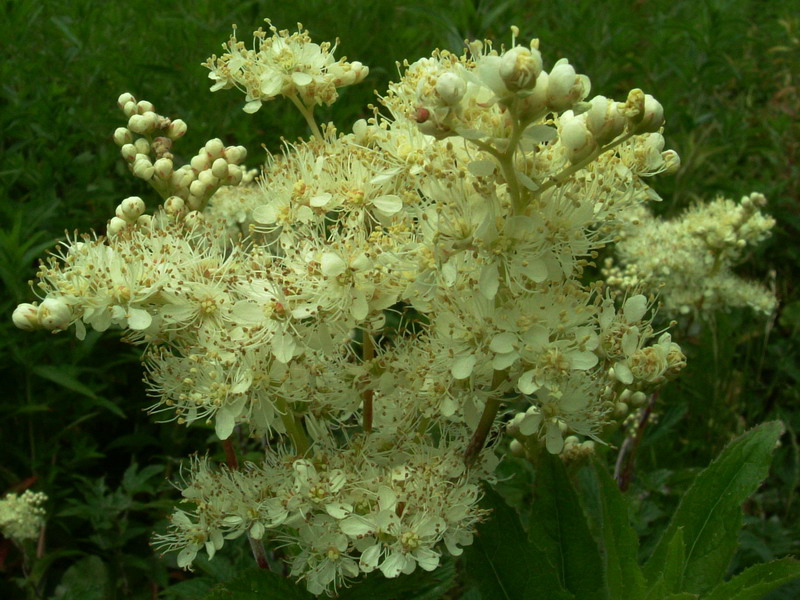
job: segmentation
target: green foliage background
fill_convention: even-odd
[[[659,421],[642,444],[632,496],[638,510],[635,521],[646,556],[692,478],[733,436],[762,421],[781,418],[787,427],[766,485],[749,502],[734,569],[798,551],[798,484],[800,480],[800,303],[797,292],[800,268],[800,3],[749,0],[523,1],[440,0],[387,2],[380,0],[278,2],[230,0],[197,0],[190,3],[5,0],[0,5],[0,312],[0,364],[4,393],[0,397],[0,493],[32,487],[48,493],[47,569],[34,574],[47,598],[197,598],[216,581],[232,579],[239,556],[232,552],[199,566],[206,579],[184,580],[187,576],[153,554],[146,542],[153,527],[161,526],[175,493],[163,476],[174,479],[181,457],[214,444],[212,432],[155,424],[141,410],[147,407],[136,350],[123,346],[115,336],[90,334],[82,344],[69,335],[24,334],[13,327],[9,317],[16,303],[33,299],[27,281],[34,276],[37,259],[69,230],[101,229],[120,200],[132,194],[156,202],[144,183],[130,177],[110,136],[124,122],[114,102],[123,90],[153,102],[160,113],[185,119],[190,130],[180,147],[189,152],[213,136],[248,147],[253,168],[263,159],[260,143],[277,150],[280,138],[306,135],[303,120],[288,104],[270,103],[252,117],[240,111],[244,99],[234,92],[209,93],[203,61],[226,40],[233,22],[247,33],[268,17],[281,29],[302,21],[316,41],[342,39],[336,54],[360,60],[372,69],[367,83],[345,90],[341,101],[318,116],[346,129],[397,73],[395,62],[427,55],[436,47],[458,50],[464,38],[486,37],[509,42],[508,25],[519,25],[523,39],[539,36],[547,67],[564,55],[593,81],[593,92],[622,99],[631,87],[641,87],[665,105],[667,146],[676,149],[684,162],[679,175],[653,181],[665,201],[657,210],[670,216],[695,201],[762,191],[777,222],[772,240],[756,251],[741,272],[771,282],[782,302],[778,315],[764,323],[745,312],[722,314],[679,341],[690,358],[685,376],[663,392]],[[530,472],[511,460],[503,468],[516,477],[499,488],[505,498],[526,513]],[[9,580],[21,573],[20,555],[4,543],[0,555],[0,596],[12,598],[21,593]],[[435,593],[456,599],[463,589],[441,590]],[[101,584],[80,592],[87,577]],[[794,598],[793,588],[771,597]]]

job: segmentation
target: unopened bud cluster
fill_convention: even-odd
[[[621,240],[615,247],[616,261],[608,258],[603,273],[609,285],[623,290],[642,289],[659,294],[663,309],[668,315],[691,314],[711,314],[715,311],[745,306],[766,315],[774,312],[777,302],[774,294],[762,284],[744,279],[733,272],[732,268],[742,261],[744,252],[768,238],[776,220],[761,212],[767,201],[762,194],[753,193],[737,202],[721,197],[704,204],[698,204],[672,220],[664,220],[654,216],[642,206],[624,213],[619,232]]]
[[[172,144],[186,133],[188,125],[181,119],[172,120],[156,113],[153,104],[144,100],[138,101],[129,93],[123,93],[118,100],[118,105],[128,119],[127,127],[116,128],[114,139],[134,176],[149,182],[164,200],[175,197],[183,201],[187,212],[202,210],[216,191],[223,185],[240,185],[245,172],[240,165],[246,158],[246,149],[241,146],[226,146],[218,139],[209,140],[187,164],[179,167],[172,152]]]
[[[513,434],[515,451],[538,449],[580,457],[594,451],[604,427],[680,371],[686,360],[668,333],[653,329],[654,296],[634,289],[621,301],[601,284],[584,281],[600,250],[618,235],[615,225],[652,196],[644,178],[676,168],[677,154],[664,149],[662,106],[636,88],[623,103],[599,96],[589,99],[590,81],[563,58],[547,68],[536,41],[497,52],[489,42],[473,43],[462,57],[441,50],[409,65],[381,100],[389,115],[359,120],[346,135],[331,125],[317,130],[308,107],[334,101],[337,87],[359,81],[367,70],[358,63],[333,62],[329,45],[314,45],[302,31],[292,35],[272,29],[273,36],[257,32],[254,51],[232,38],[223,57],[209,60],[216,89],[235,85],[246,92],[249,112],[280,93],[294,100],[314,131],[314,139],[285,145],[282,157],[268,157],[257,185],[230,186],[206,204],[207,196],[244,154],[213,139],[185,166],[160,179],[157,163],[168,154],[168,145],[122,132],[115,138],[142,154],[158,152],[151,178],[169,183],[163,206],[147,216],[138,197],[121,201],[106,237],[71,239],[39,269],[41,302],[19,306],[12,317],[22,329],[74,330],[123,328],[129,341],[146,345],[145,366],[153,412],[184,425],[211,425],[221,440],[236,439],[235,430],[269,442],[263,463],[238,470],[213,468],[206,460],[194,460],[183,492],[189,506],[174,513],[170,530],[156,541],[162,549],[178,551],[180,566],[189,567],[200,550],[212,556],[226,541],[242,535],[282,544],[294,574],[314,593],[330,593],[349,579],[379,569],[387,578],[437,566],[443,553],[459,554],[479,518],[477,483],[493,480],[493,442],[502,430]],[[126,98],[123,105],[143,137],[155,134],[151,107]],[[414,326],[392,328],[387,316],[399,314]],[[252,234],[241,240],[229,234],[233,224]]]
[[[42,505],[48,498],[43,492],[35,492],[27,490],[21,494],[11,493],[0,499],[0,532],[7,538],[18,544],[37,539],[44,524],[45,511]]]

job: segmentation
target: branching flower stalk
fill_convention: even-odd
[[[261,540],[284,547],[291,574],[315,594],[331,594],[351,580],[379,569],[385,577],[437,568],[443,554],[460,555],[485,513],[478,504],[481,482],[493,483],[503,431],[515,437],[511,449],[567,455],[590,453],[616,412],[634,394],[651,394],[685,365],[679,346],[650,323],[657,298],[635,287],[620,296],[598,282],[584,284],[584,269],[613,238],[624,216],[654,197],[645,178],[677,168],[677,154],[663,150],[663,111],[656,100],[636,88],[623,103],[590,94],[590,80],[562,58],[546,72],[537,40],[508,49],[474,41],[460,57],[444,50],[403,66],[403,73],[380,100],[385,113],[355,122],[350,133],[313,122],[313,107],[335,101],[339,88],[363,81],[369,70],[359,62],[333,59],[334,44],[314,44],[306,31],[256,30],[252,50],[234,36],[207,63],[214,91],[234,87],[245,93],[244,111],[251,114],[279,95],[289,98],[306,118],[314,138],[285,144],[281,154],[268,156],[257,177],[243,168],[246,150],[212,139],[185,165],[177,166],[171,148],[185,132],[184,122],[157,114],[153,105],[124,93],[117,101],[128,122],[114,136],[134,175],[152,182],[164,203],[149,208],[138,196],[122,200],[104,235],[71,237],[38,269],[38,301],[19,305],[12,316],[18,328],[55,331],[122,328],[129,342],[142,345],[152,413],[186,426],[211,426],[228,451],[227,466],[191,458],[169,530],[153,539],[157,549],[177,552],[178,566],[189,569],[200,551],[212,558],[231,539],[248,536],[260,567],[267,564]],[[264,461],[237,466],[229,440],[237,428],[264,446]],[[419,315],[412,327],[388,328],[387,317],[398,313]]]

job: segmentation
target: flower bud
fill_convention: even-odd
[[[526,454],[524,446],[516,439],[512,439],[509,446],[509,449],[512,455],[519,457],[525,457]]]
[[[138,108],[135,101],[130,101],[122,107],[123,112],[126,117],[130,117],[134,115],[138,114]]]
[[[630,90],[625,103],[618,106],[619,112],[631,123],[638,123],[642,117],[644,109],[645,96],[641,89],[635,88]]]
[[[200,172],[198,175],[198,181],[208,188],[210,188],[218,185],[219,180],[214,174],[211,169]],[[227,167],[224,172],[227,173]]]
[[[519,426],[525,416],[525,413],[517,413],[511,420],[507,422],[506,427],[507,432],[513,435],[519,433]]]
[[[115,215],[109,222],[107,226],[107,235],[110,237],[114,237],[118,234],[124,229],[128,226],[128,222],[124,219]]]
[[[206,194],[208,187],[207,185],[199,180],[195,180],[189,185],[190,194],[198,198],[204,198]]]
[[[634,121],[635,126],[632,130],[636,133],[647,133],[656,132],[660,129],[664,122],[664,114],[662,105],[651,95],[645,93],[642,113],[640,119]]]
[[[154,139],[152,144],[151,149],[157,158],[171,158],[171,156],[166,156],[171,149],[172,145],[172,141],[169,137],[159,136]]]
[[[192,169],[196,172],[200,172],[205,170],[209,168],[211,164],[211,161],[209,156],[205,150],[201,150],[198,154],[192,158],[190,162]]]
[[[456,74],[451,72],[446,72],[438,77],[435,86],[435,91],[446,105],[454,105],[459,103],[466,92],[466,84],[463,79]]]
[[[187,131],[188,127],[184,121],[180,119],[176,119],[171,122],[167,128],[166,134],[171,140],[176,140],[185,135]]]
[[[229,146],[225,148],[223,155],[224,159],[229,163],[237,164],[241,162],[246,155],[246,151],[244,147],[240,146]]]
[[[151,102],[144,100],[137,102],[137,107],[139,114],[143,114],[147,112],[154,112],[155,109],[153,104]]]
[[[154,170],[155,174],[159,179],[164,180],[170,177],[173,171],[173,163],[171,159],[165,158],[159,158],[154,164]]]
[[[142,214],[136,221],[137,226],[142,229],[149,230],[152,223],[152,216],[147,214]]]
[[[134,144],[129,143],[121,146],[121,154],[123,158],[128,162],[133,162],[138,152]]]
[[[203,222],[204,218],[203,214],[197,210],[193,210],[186,215],[184,221],[189,227],[193,227]]]
[[[185,209],[185,203],[183,199],[178,196],[171,196],[165,201],[164,208],[169,215],[176,216],[183,212]]]
[[[129,119],[127,127],[132,132],[140,134],[144,134],[146,130],[147,123],[143,116],[138,114],[133,114]]]
[[[589,109],[586,114],[586,122],[587,128],[592,134],[597,142],[602,145],[611,141],[621,134],[624,129],[625,123],[625,119],[619,112],[617,108],[617,103],[603,96],[597,96],[591,100]]]
[[[547,103],[552,110],[561,111],[568,109],[588,95],[590,84],[588,77],[576,74],[574,67],[565,59],[560,59],[548,75]]]
[[[222,157],[224,152],[224,146],[221,140],[217,138],[215,138],[206,142],[204,149],[208,155],[211,160]]]
[[[117,216],[130,223],[134,222],[145,212],[145,202],[139,197],[133,196],[125,199],[121,202],[118,208]]]
[[[113,138],[115,143],[120,147],[124,145],[132,143],[133,137],[131,131],[124,127],[120,127],[115,130]]]
[[[188,190],[188,187],[195,178],[195,174],[190,165],[184,165],[172,173],[172,185],[176,188]]]
[[[519,98],[517,105],[518,117],[526,122],[531,122],[536,120],[542,116],[547,112],[547,92],[549,85],[549,74],[543,70],[537,78],[536,83],[532,90],[523,97]]]
[[[190,194],[187,200],[187,208],[191,211],[197,211],[202,210],[204,205],[204,201],[203,197],[196,195]]]
[[[243,178],[244,174],[244,170],[240,166],[232,164],[228,164],[227,183],[230,185],[239,185]]]
[[[63,299],[48,297],[39,306],[37,312],[37,318],[42,327],[52,331],[65,329],[68,326],[72,316],[70,308]]]
[[[143,138],[140,138],[133,142],[138,154],[147,155],[150,153],[150,145],[147,139]]]
[[[159,115],[152,111],[148,111],[142,114],[146,129],[146,132],[150,133],[151,132],[158,127],[160,120]]]
[[[542,71],[543,65],[541,55],[537,49],[529,49],[522,46],[518,46],[506,52],[502,57],[499,70],[501,78],[508,89],[513,92],[533,88],[536,84],[537,78]]]
[[[148,158],[143,155],[138,155],[133,165],[133,174],[138,177],[148,182],[154,176],[154,167]]]
[[[22,303],[17,306],[12,315],[12,320],[15,326],[23,330],[29,331],[38,328],[40,325],[38,317],[38,308],[36,305],[28,303]]]
[[[131,94],[126,92],[122,94],[118,97],[117,104],[121,109],[126,106],[130,102],[136,102],[135,97]]]
[[[355,75],[354,79],[352,83],[355,84],[359,83],[367,77],[369,73],[369,67],[363,64],[359,61],[352,61],[350,64],[351,70]]]
[[[597,148],[597,144],[593,137],[587,128],[585,122],[582,118],[571,118],[562,126],[561,133],[561,142],[566,150],[568,159],[573,163],[577,163],[590,155]]]
[[[361,145],[365,145],[368,141],[368,134],[369,130],[367,122],[365,119],[358,119],[353,125],[353,133],[356,143]]]
[[[664,173],[668,174],[672,174],[676,173],[679,169],[681,164],[680,157],[675,150],[668,150],[662,153],[662,158],[664,162]]]
[[[226,176],[228,172],[228,161],[224,158],[217,158],[213,163],[211,167],[211,172],[215,178],[221,179]]]

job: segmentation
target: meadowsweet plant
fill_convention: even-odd
[[[635,206],[619,220],[620,238],[615,247],[616,260],[607,258],[603,271],[609,285],[625,290],[646,290],[651,293],[659,293],[661,306],[667,315],[691,314],[708,315],[717,310],[738,307],[748,307],[761,314],[768,315],[774,312],[777,302],[775,295],[762,284],[744,279],[733,272],[732,268],[742,261],[745,251],[767,238],[776,221],[761,212],[767,201],[762,194],[752,193],[737,202],[730,199],[718,198],[709,203],[697,205],[675,219],[667,221],[654,217],[645,206]]]
[[[45,520],[45,511],[41,504],[47,501],[47,496],[42,492],[35,492],[27,490],[21,494],[9,493],[0,500],[0,533],[18,545],[38,539]]]
[[[402,66],[402,74],[379,99],[382,108],[344,130],[314,121],[314,107],[336,101],[339,88],[363,81],[369,70],[359,62],[333,59],[334,44],[314,44],[302,27],[293,32],[256,30],[252,49],[232,35],[222,54],[206,61],[213,91],[234,87],[245,93],[244,112],[253,113],[278,95],[290,99],[309,124],[311,138],[285,143],[281,154],[268,156],[256,178],[242,166],[246,150],[212,139],[181,167],[172,148],[186,131],[185,122],[159,115],[152,104],[125,92],[117,102],[128,121],[113,136],[134,175],[151,183],[160,199],[125,198],[100,234],[72,235],[38,270],[38,301],[19,305],[12,318],[21,329],[54,331],[121,328],[129,342],[142,345],[152,414],[184,426],[210,424],[226,449],[226,465],[197,455],[188,462],[180,484],[184,501],[173,514],[168,532],[154,538],[157,549],[177,552],[178,566],[189,568],[201,551],[212,557],[230,540],[247,537],[259,566],[268,566],[264,543],[282,548],[291,573],[314,594],[333,593],[349,580],[379,570],[386,578],[439,567],[443,554],[460,555],[487,512],[479,506],[481,482],[493,483],[498,460],[493,446],[505,431],[525,456],[592,453],[621,401],[653,392],[686,364],[679,346],[650,323],[657,298],[646,280],[633,282],[622,295],[586,278],[600,250],[617,237],[621,222],[632,233],[642,222],[628,218],[654,197],[646,179],[678,168],[677,153],[664,149],[662,105],[636,88],[621,101],[590,95],[590,80],[562,57],[546,69],[537,39],[522,45],[513,27],[510,48],[472,41],[461,56],[444,51]],[[239,462],[234,433],[238,430],[264,446],[263,461]]]

